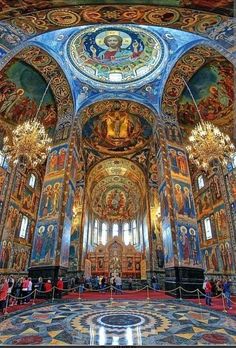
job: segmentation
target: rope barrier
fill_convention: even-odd
[[[193,293],[197,292],[198,301],[198,305],[201,306],[202,304],[200,298],[200,294],[206,298],[210,297],[205,293],[203,293],[200,289],[196,289],[192,291],[184,289],[182,286],[180,286],[170,290],[164,290],[156,289],[147,284],[143,288],[136,290],[123,290],[112,285],[103,288],[97,289],[91,289],[83,288],[82,292],[87,292],[85,293],[94,292],[103,292],[110,289],[110,301],[114,300],[113,299],[113,290],[117,293],[124,294],[132,294],[140,292],[146,289],[146,296],[147,300],[150,300],[150,294],[149,290],[153,290],[158,293],[158,292],[163,293],[170,293],[174,292],[179,291],[179,300],[182,300],[182,291],[189,293]],[[35,305],[35,301],[36,299],[37,293],[47,294],[52,293],[52,303],[55,298],[55,291],[58,290],[61,292],[65,292],[69,295],[69,292],[73,292],[78,289],[78,293],[79,295],[78,300],[81,301],[81,290],[82,286],[80,285],[74,288],[66,289],[61,289],[55,286],[52,287],[52,289],[44,291],[35,289],[31,292],[25,296],[19,297],[15,296],[11,294],[8,294],[6,299],[5,314],[8,314],[7,309],[9,307],[9,303],[11,298],[19,301],[22,301],[29,297],[33,296],[33,300],[32,305]],[[236,302],[232,301],[230,297],[227,297],[223,292],[215,296],[211,296],[209,301],[213,299],[220,298],[221,296],[222,300],[223,312],[227,312],[225,304],[225,299],[228,300],[226,305],[232,304],[236,304]]]

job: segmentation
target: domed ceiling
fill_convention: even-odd
[[[81,118],[83,139],[86,144],[100,152],[112,155],[116,154],[126,154],[134,152],[142,148],[150,141],[155,130],[156,120],[156,116],[147,108],[137,103],[123,100],[112,100],[108,101],[98,102],[85,109],[82,113]]]
[[[145,178],[141,169],[129,160],[122,158],[115,158],[105,160],[95,166],[89,173],[87,185],[87,199],[90,207],[95,216],[104,221],[109,221],[113,222],[130,220],[134,218],[143,211],[144,207],[145,189]]]
[[[166,49],[163,40],[158,36],[139,28],[128,26],[107,26],[99,27],[90,27],[72,36],[68,43],[67,50],[69,59],[77,70],[87,77],[103,82],[129,83],[148,75],[155,71],[155,76],[160,70],[164,57],[166,54]]]

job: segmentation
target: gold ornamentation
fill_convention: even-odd
[[[189,154],[189,159],[199,167],[201,167],[206,170],[207,170],[210,164],[214,160],[219,160],[224,166],[228,163],[235,152],[235,147],[231,141],[229,136],[223,133],[215,126],[209,122],[202,121],[198,123],[192,131],[190,137],[189,136],[190,145],[186,146],[186,148]]]
[[[4,139],[4,145],[3,150],[7,156],[10,162],[16,164],[20,162],[21,164],[25,164],[29,167],[35,167],[38,165],[43,163],[46,159],[47,155],[50,150],[50,145],[52,141],[48,136],[43,125],[39,122],[34,120],[24,122],[23,124],[17,126],[12,132],[11,137],[6,136]]]

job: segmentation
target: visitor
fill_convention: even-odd
[[[29,280],[28,285],[28,297],[26,299],[26,303],[28,303],[30,301],[31,297],[32,293],[31,295],[32,291],[33,285],[31,278],[28,278],[28,282]]]
[[[207,305],[211,306],[211,302],[212,290],[212,286],[210,281],[208,279],[206,282],[205,289],[206,301],[206,305]]]
[[[17,279],[14,284],[13,290],[13,294],[15,298],[13,298],[12,305],[20,305],[21,301],[20,299],[22,292],[23,278],[21,277]]]
[[[57,289],[57,296],[60,300],[62,296],[62,292],[64,288],[64,284],[62,278],[61,276],[60,279],[59,277],[56,285]]]
[[[72,289],[74,293],[75,289],[75,279],[73,276],[70,280],[70,285],[71,291]]]
[[[222,293],[223,289],[223,285],[221,280],[219,279],[217,279],[216,282],[216,296],[220,295]]]
[[[7,302],[8,290],[8,283],[7,281],[3,276],[0,280],[0,310],[2,314],[5,314]]]
[[[51,280],[46,280],[48,281],[44,284],[44,288],[48,299],[49,299],[51,298],[52,288]]]
[[[130,276],[128,280],[128,284],[130,292],[132,289],[133,291],[132,283],[133,285],[133,280],[131,276]]]
[[[42,291],[43,285],[43,278],[41,277],[39,277],[37,282],[34,286],[34,288],[38,291]]]
[[[101,286],[102,292],[105,292],[106,282],[106,281],[104,274],[101,280]]]
[[[225,279],[224,283],[223,284],[223,292],[225,296],[226,300],[227,309],[232,309],[231,292],[231,279]]]
[[[29,282],[29,280],[27,276],[26,275],[23,279],[22,290],[22,295],[23,299],[22,297],[23,304],[26,304],[28,292]]]
[[[11,274],[7,280],[8,284],[8,289],[9,301],[9,305],[13,305],[12,302],[13,302],[13,298],[9,295],[13,295],[13,290],[15,281],[13,276]]]
[[[152,289],[153,287],[154,291],[161,289],[160,288],[160,286],[159,286],[156,274],[153,274],[153,275],[151,279]]]
[[[118,273],[118,277],[117,275],[115,279],[116,283],[116,294],[122,294],[122,280],[119,274]]]
[[[84,278],[82,274],[79,279],[79,292],[82,293],[83,293],[84,289],[84,281],[85,283]]]

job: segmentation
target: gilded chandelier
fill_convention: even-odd
[[[225,167],[233,156],[236,150],[229,136],[220,131],[220,129],[210,122],[204,121],[202,118],[194,97],[189,87],[184,78],[182,78],[191,96],[194,103],[199,116],[200,122],[195,126],[191,132],[189,139],[190,144],[185,148],[188,152],[190,160],[196,165],[203,168],[204,170],[208,169],[213,160],[218,160]]]
[[[45,96],[47,92],[51,82],[54,76],[52,76],[47,85],[43,94],[38,108],[35,116],[33,119],[26,121],[22,124],[18,125],[12,132],[10,136],[6,136],[4,139],[4,145],[3,149],[10,163],[16,164],[27,165],[28,167],[35,168],[38,164],[43,164],[46,159],[51,147],[52,139],[48,135],[44,127],[38,119],[38,115]]]
[[[229,136],[223,133],[215,126],[211,123],[202,121],[194,127],[189,138],[190,144],[189,146],[186,146],[186,150],[188,151],[190,160],[199,167],[201,167],[206,170],[209,168],[209,164],[214,160],[220,161],[223,165],[227,165],[230,159],[235,153],[235,148],[231,141]]]
[[[33,119],[34,120],[27,121],[22,124],[17,126],[12,132],[11,137],[6,136],[4,139],[4,145],[3,150],[10,162],[15,164],[20,163],[26,164],[30,167],[35,167],[40,164],[44,162],[50,149],[51,140],[48,136],[43,125],[37,120]]]

